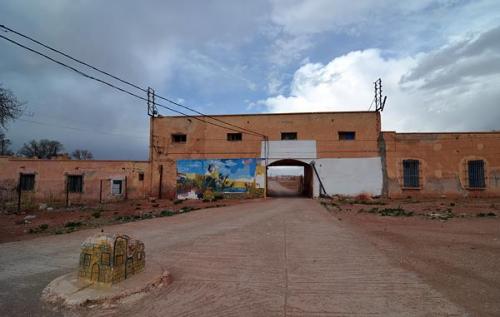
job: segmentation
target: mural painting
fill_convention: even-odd
[[[250,158],[246,159],[219,159],[197,160],[179,160],[176,162],[177,166],[177,199],[203,199],[210,193],[226,196],[233,194],[238,194],[250,197],[261,197],[264,195],[265,181],[265,166],[261,165],[261,159]]]

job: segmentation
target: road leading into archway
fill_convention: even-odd
[[[368,315],[393,316],[464,315],[461,308],[454,305],[413,273],[394,265],[367,240],[333,217],[316,201],[303,198],[273,199],[217,209],[202,210],[169,218],[161,218],[109,227],[105,231],[126,233],[145,241],[148,261],[157,261],[171,272],[174,282],[164,289],[134,303],[107,312],[123,316],[343,316],[347,315],[364,316]],[[52,279],[75,268],[78,260],[79,246],[83,238],[97,231],[90,230],[74,233],[0,245],[0,310],[3,316],[30,315],[54,315],[41,308],[38,297],[44,286]],[[81,315],[96,315],[89,311]]]

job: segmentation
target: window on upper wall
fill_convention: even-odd
[[[468,162],[468,186],[471,188],[485,188],[485,170],[484,165],[485,165],[483,160],[471,160],[469,161]]]
[[[67,181],[68,191],[72,193],[79,193],[83,192],[83,176],[81,175],[68,175],[67,177]]]
[[[338,134],[338,139],[341,140],[355,140],[356,137],[356,133],[353,131],[339,131]]]
[[[403,160],[403,187],[408,188],[419,188],[420,186],[420,163],[418,160],[414,160],[408,159],[410,160]]]
[[[242,141],[242,133],[227,133],[227,141]]]
[[[281,140],[297,140],[297,132],[282,132],[281,135]]]
[[[187,135],[185,134],[172,134],[172,142],[175,143],[186,143],[187,139]]]
[[[34,190],[35,180],[35,174],[21,174],[20,177],[20,184],[19,184],[21,192],[22,191],[32,191]]]
[[[144,181],[144,172],[139,172],[138,175],[138,180],[140,181]]]

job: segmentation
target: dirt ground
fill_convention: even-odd
[[[328,206],[334,216],[346,223],[359,233],[365,235],[368,240],[397,266],[415,272],[428,283],[444,294],[452,301],[462,306],[474,316],[500,316],[500,218],[500,199],[486,199],[484,200],[437,200],[415,201],[409,200],[385,201],[386,205],[375,205],[376,201],[367,201],[368,205],[336,201],[334,207]],[[383,209],[402,209],[407,213],[412,212],[413,216],[381,216]],[[378,212],[373,212],[372,208],[378,208]]]
[[[7,316],[218,316],[451,316],[500,316],[500,219],[492,214],[497,214],[500,200],[450,201],[439,200],[417,201],[412,200],[382,201],[367,199],[342,199],[319,201],[303,198],[275,198],[259,201],[249,201],[232,206],[198,210],[169,217],[160,217],[101,227],[106,232],[124,232],[145,242],[147,261],[154,261],[171,272],[173,280],[172,284],[136,302],[99,311],[55,312],[39,303],[40,293],[51,280],[77,268],[80,241],[102,229],[80,230],[66,234],[38,236],[34,239],[0,244],[0,316]]]
[[[204,208],[213,208],[244,203],[246,200],[226,199],[220,201],[206,202],[199,200],[174,201],[165,199],[152,201],[144,199],[145,200],[132,200],[102,204],[91,204],[68,207],[59,207],[52,210],[42,209],[24,209],[18,213],[8,213],[0,211],[0,243],[30,239],[42,236],[57,234],[64,234],[79,230],[102,227],[103,226],[160,217],[169,216]]]

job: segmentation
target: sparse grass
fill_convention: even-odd
[[[479,213],[475,216],[480,217],[496,217],[496,214],[493,212],[486,212],[488,213],[484,212],[484,213],[482,212],[480,213]]]
[[[66,228],[71,228],[76,229],[78,227],[82,226],[82,222],[76,221],[78,222],[74,222],[70,221],[71,222],[67,222],[65,225]]]
[[[176,212],[169,210],[164,210],[160,212],[159,216],[162,217],[168,217],[173,216],[177,213]]]
[[[32,234],[40,233],[46,231],[49,227],[49,225],[47,224],[42,224],[37,227],[34,228],[30,228],[28,232]]]
[[[414,215],[415,214],[411,211],[407,211],[403,209],[400,207],[396,208],[385,208],[381,210],[378,211],[378,214],[381,216],[402,217],[409,217]]]

